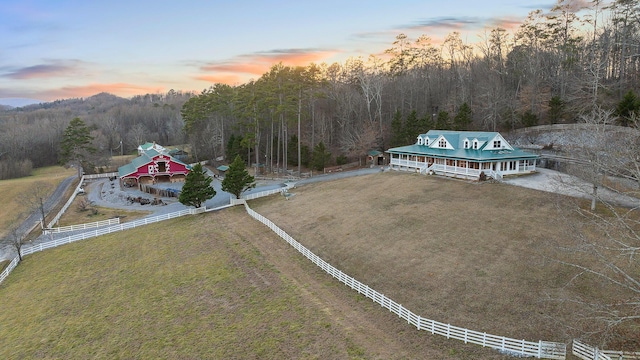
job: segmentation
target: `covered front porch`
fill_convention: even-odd
[[[505,176],[510,175],[531,173],[535,171],[535,160],[531,159],[521,159],[505,161],[478,161],[458,159],[443,158],[408,154],[402,154],[390,153],[390,164],[391,169],[402,171],[414,171],[423,174],[434,174],[471,180],[479,180],[483,172],[487,178],[501,179]]]

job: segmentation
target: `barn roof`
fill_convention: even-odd
[[[120,178],[121,178],[134,173],[137,172],[138,168],[149,163],[153,161],[156,156],[161,155],[168,158],[172,162],[181,164],[186,166],[190,171],[191,166],[167,154],[161,153],[155,150],[149,150],[141,155],[135,158],[128,164],[122,166],[118,168],[118,174]]]

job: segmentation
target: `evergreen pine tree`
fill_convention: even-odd
[[[619,125],[624,126],[629,126],[631,121],[632,114],[640,115],[640,97],[639,99],[631,89],[629,92],[627,92],[616,108],[616,113],[619,117],[618,121]]]
[[[416,138],[421,132],[419,121],[416,110],[412,110],[409,114],[406,119],[404,129],[404,139],[403,144],[412,144],[416,142]]]
[[[61,164],[71,164],[77,168],[78,174],[78,178],[82,178],[82,169],[83,165],[92,166],[88,162],[87,158],[88,154],[95,153],[96,149],[90,145],[93,139],[94,138],[90,135],[90,131],[84,121],[77,117],[72,119],[64,132],[62,141],[60,145],[60,155],[59,159]]]
[[[216,193],[213,187],[211,187],[212,178],[206,174],[205,170],[200,163],[196,163],[187,175],[179,197],[179,202],[187,206],[193,206],[197,208],[201,207],[205,201],[214,197]]]
[[[454,130],[460,131],[469,130],[472,122],[472,113],[471,109],[465,101],[461,106],[459,110],[454,119]]]
[[[327,165],[331,158],[331,153],[327,151],[325,146],[323,142],[319,142],[315,147],[313,152],[312,161],[312,167],[318,171],[322,171]]]
[[[449,130],[450,128],[450,124],[449,126],[450,120],[449,113],[445,111],[440,111],[437,116],[435,125],[435,129],[440,130]]]
[[[222,182],[222,190],[235,195],[238,200],[242,192],[255,187],[254,177],[249,174],[245,167],[245,164],[242,158],[238,155],[230,165],[228,170],[226,171],[224,180]]]
[[[391,147],[396,147],[400,146],[405,145],[403,137],[403,128],[402,115],[399,109],[395,113],[391,123],[391,139],[390,143]]]
[[[548,123],[550,124],[561,123],[563,118],[564,106],[565,104],[559,96],[554,96],[549,100]]]

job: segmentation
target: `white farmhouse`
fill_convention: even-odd
[[[535,172],[538,155],[526,152],[513,147],[497,132],[448,131],[444,130],[431,130],[424,134],[420,134],[415,144],[401,147],[392,148],[386,151],[390,156],[390,168],[397,170],[410,171],[425,174],[435,174],[474,180],[479,180],[483,175],[488,178],[500,179],[508,175],[525,174]]]

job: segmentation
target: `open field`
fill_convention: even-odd
[[[0,325],[0,358],[73,358],[89,356],[99,358],[408,358],[495,359],[508,358],[493,351],[417,331],[391,313],[350,290],[315,267],[238,207],[214,213],[185,217],[70,245],[28,256],[0,287]],[[290,200],[275,196],[250,202],[253,208],[276,223],[325,260],[424,317],[498,335],[524,339],[566,342],[576,334],[563,325],[581,321],[571,303],[547,300],[577,294],[602,298],[612,293],[604,284],[589,282],[566,286],[574,272],[550,260],[559,245],[567,245],[569,228],[562,203],[570,201],[560,196],[497,183],[474,183],[391,172],[307,185],[293,190]]]
[[[19,194],[27,192],[35,183],[42,182],[50,184],[52,191],[65,179],[77,173],[73,168],[66,169],[63,167],[55,166],[50,167],[35,169],[32,176],[21,178],[0,181],[0,192],[3,197],[3,202],[2,211],[0,211],[0,237],[6,236],[8,227],[17,220],[18,214],[24,215],[18,219],[20,221],[24,220],[28,214],[25,213],[27,209],[18,199]]]
[[[475,183],[404,173],[391,172],[308,185],[292,190],[295,195],[287,202],[282,198],[254,200],[250,204],[253,209],[271,220],[312,251],[333,265],[424,317],[479,331],[521,339],[566,342],[579,334],[565,326],[585,322],[574,303],[556,300],[578,295],[588,299],[599,298],[612,299],[622,293],[602,282],[585,279],[567,286],[575,271],[550,259],[578,254],[560,254],[559,248],[573,246],[570,226],[575,219],[568,209],[573,200],[557,195],[498,183]],[[640,323],[630,334],[640,334]],[[577,263],[585,260],[575,257]]]
[[[75,243],[27,257],[0,287],[0,303],[4,304],[0,317],[0,358],[129,358],[206,359],[236,358],[259,359],[403,359],[407,358],[500,359],[507,357],[491,350],[419,332],[372,302],[366,300],[330,278],[258,222],[251,220],[240,206],[220,212],[185,217],[91,240]]]

